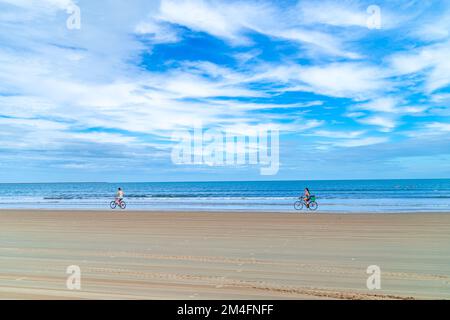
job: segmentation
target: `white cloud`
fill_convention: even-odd
[[[390,140],[386,137],[360,137],[359,133],[352,136],[345,136],[343,132],[337,132],[336,131],[337,135],[333,137],[327,135],[323,136],[330,139],[334,139],[332,141],[328,140],[329,141],[318,141],[315,146],[315,149],[323,151],[327,151],[331,149],[338,148],[350,148],[361,147],[379,144],[384,143]]]
[[[140,22],[135,28],[135,32],[138,34],[147,36],[154,44],[171,43],[175,43],[180,41],[181,39],[178,33],[174,28],[163,23],[158,22],[154,20],[144,22]]]
[[[249,31],[263,34],[272,37],[297,42],[329,55],[345,57],[354,59],[360,57],[358,54],[345,50],[345,46],[339,38],[325,32],[301,27],[302,21],[296,13],[295,6],[281,9],[268,2],[248,1],[214,1],[192,0],[162,0],[159,14],[154,18],[176,25],[184,26],[192,30],[207,33],[226,40],[235,45],[248,45],[252,43],[246,35]]]
[[[433,23],[421,25],[417,31],[416,30],[416,35],[425,40],[432,41],[447,39],[449,36],[450,23],[448,21],[448,12],[444,20],[439,20]]]
[[[322,130],[318,130],[306,135],[316,136],[325,138],[340,139],[352,139],[360,136],[364,134],[366,132],[362,130],[358,131],[336,131]]]
[[[426,125],[426,128],[432,130],[436,132],[450,132],[450,123],[444,123],[434,122]]]
[[[426,106],[410,106],[404,103],[400,97],[380,97],[382,98],[377,98],[365,103],[352,106],[349,110],[363,110],[378,113],[382,113],[399,114],[397,115],[406,114],[415,114],[422,113],[429,108]]]
[[[448,135],[450,131],[450,123],[444,122],[430,122],[426,123],[422,123],[413,130],[409,130],[403,133],[409,137],[418,139],[422,139],[425,137],[438,138],[444,141],[447,140]],[[441,137],[444,138],[445,139],[441,139]]]
[[[371,145],[383,143],[388,141],[388,138],[384,137],[366,137],[368,138],[351,139],[339,142],[334,143],[335,146],[342,147],[358,147]]]
[[[431,101],[437,103],[445,103],[450,102],[450,93],[441,93],[437,94],[433,94],[431,97]]]
[[[311,91],[322,94],[338,97],[350,97],[360,99],[369,97],[385,88],[388,81],[386,80],[382,70],[372,66],[360,63],[334,63],[330,65],[306,67],[300,69],[296,77],[307,85]]]
[[[68,139],[73,140],[85,141],[100,144],[116,144],[125,145],[134,143],[138,140],[135,137],[125,136],[121,134],[110,133],[100,132],[88,132],[84,133],[69,133],[67,136]]]
[[[256,66],[252,69],[252,73],[245,78],[242,78],[242,82],[252,83],[253,82],[259,82],[276,83],[277,87],[272,90],[281,92],[294,91],[305,91],[328,96],[353,98],[359,100],[366,100],[369,98],[378,96],[382,92],[386,90],[390,83],[384,70],[366,63],[344,62],[340,63],[335,63],[312,65],[302,65],[289,63],[274,65],[263,63]]]
[[[396,108],[398,103],[398,100],[394,98],[390,97],[391,98],[379,98],[364,104],[357,105],[356,108],[364,110],[372,111],[377,112],[387,112],[389,113],[396,112]]]
[[[368,117],[359,119],[357,121],[363,124],[371,125],[380,127],[379,131],[385,132],[389,132],[393,130],[397,125],[397,123],[392,117],[379,115],[376,115]]]
[[[334,56],[343,57],[351,59],[358,59],[362,57],[361,55],[351,51],[347,51],[343,49],[343,45],[339,39],[328,34],[319,31],[309,30],[305,28],[292,28],[294,29],[289,29],[277,31],[274,31],[270,34],[273,36],[284,39],[312,45],[312,49],[316,48],[330,55]]]
[[[47,9],[51,9],[64,10],[71,6],[75,4],[75,2],[71,0],[1,0],[0,3],[4,3],[15,6],[28,9],[38,10]]]
[[[6,126],[17,127],[23,129],[34,130],[32,131],[38,130],[53,131],[64,130],[68,128],[68,126],[64,124],[59,122],[41,119],[14,118],[0,118],[0,126]]]
[[[423,73],[425,78],[425,92],[430,93],[445,87],[450,84],[450,59],[448,58],[450,55],[450,42],[446,42],[422,47],[410,52],[394,54],[390,59],[393,74],[402,75],[407,75]]]
[[[414,25],[412,29],[411,35],[415,38],[419,37],[421,40],[430,41],[437,41],[444,40],[449,38],[450,22],[448,18],[450,13],[450,7],[446,6],[447,7],[442,8],[427,15],[421,19],[422,23]]]
[[[367,28],[367,21],[368,15],[365,7],[353,3],[324,1],[319,2],[317,1],[306,1],[302,2],[299,2],[298,7],[299,14],[302,21],[307,24],[314,24],[318,23],[336,26],[357,26]]]
[[[381,2],[367,2],[351,0],[332,1],[326,0],[324,1],[299,1],[298,6],[300,18],[305,24],[322,24],[335,27],[359,27],[361,31],[365,31],[370,32],[368,25],[368,20],[373,13],[367,10],[372,5],[377,5],[380,10],[381,30],[390,30],[402,28],[406,25],[409,27],[409,22],[413,22],[425,9],[413,2],[395,2],[391,3]]]
[[[158,18],[164,21],[184,26],[192,30],[197,31],[205,32],[217,37],[226,39],[232,42],[244,44],[248,41],[242,34],[243,30],[248,22],[260,15],[264,17],[267,16],[264,6],[241,3],[233,3],[229,4],[216,2],[185,0],[178,1],[168,0],[162,0],[160,7],[160,11]]]

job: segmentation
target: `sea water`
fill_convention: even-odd
[[[44,183],[22,184],[0,184],[0,209],[14,208],[31,209],[109,209],[109,202],[113,199],[118,186],[124,190],[128,209],[137,210],[185,210],[249,211],[295,212],[293,205],[306,187],[316,196],[319,207],[318,212],[450,212],[450,179],[430,179],[428,180],[357,180],[303,181],[255,181],[211,182],[160,182],[138,183]]]

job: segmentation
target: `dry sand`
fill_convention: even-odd
[[[235,299],[337,299],[450,298],[450,214],[346,214],[224,213],[100,211],[34,211],[0,210],[0,298],[45,299]],[[66,267],[77,264],[81,269],[81,291],[66,289]],[[369,265],[378,265],[381,269],[381,290],[368,290],[366,286],[366,270]]]

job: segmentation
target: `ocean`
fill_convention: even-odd
[[[319,206],[318,212],[450,212],[450,179],[430,179],[428,180],[364,180],[296,181],[189,182],[112,183],[41,183],[19,184],[0,184],[0,209],[109,209],[109,203],[114,197],[117,187],[122,187],[125,193],[125,199],[128,210],[178,210],[259,211],[295,212],[293,205],[305,187],[309,188],[312,194],[316,195]]]

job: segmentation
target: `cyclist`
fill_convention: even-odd
[[[307,207],[309,208],[309,206],[311,195],[309,189],[306,187],[304,190],[303,200],[305,201]]]
[[[119,187],[116,194],[116,203],[119,204],[121,203],[124,197],[124,193],[120,187]]]

